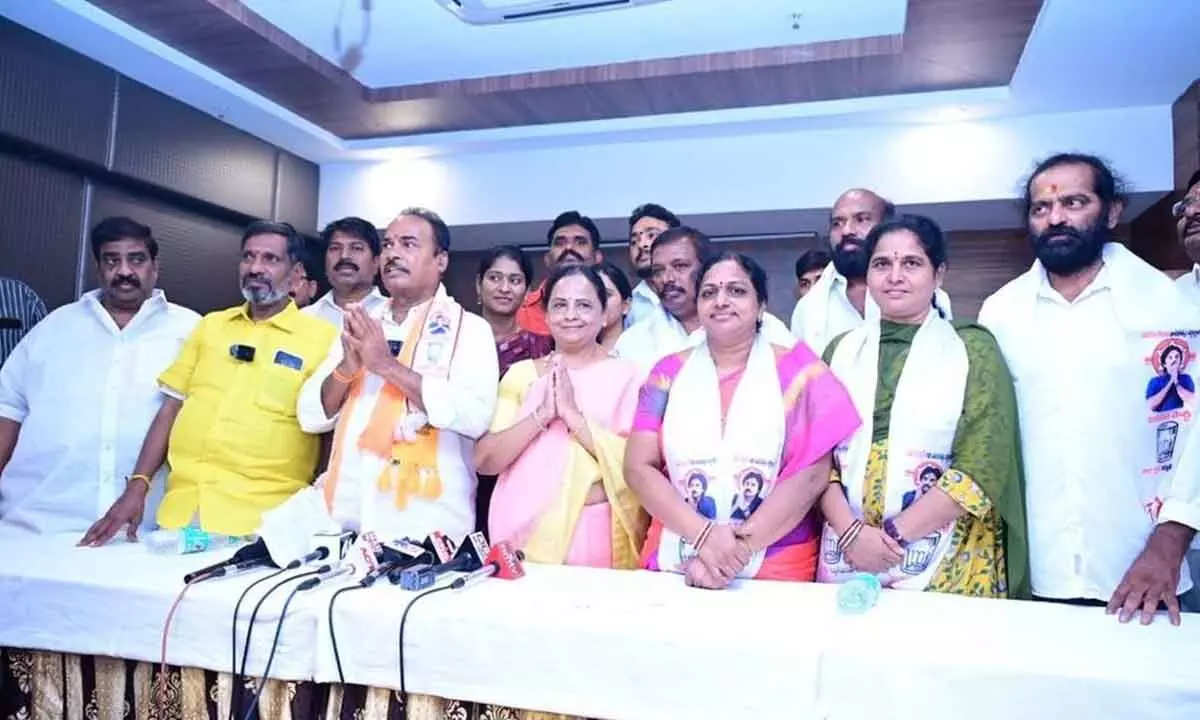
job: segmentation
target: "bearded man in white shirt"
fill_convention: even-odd
[[[697,344],[706,337],[697,313],[697,296],[700,270],[706,260],[716,254],[712,243],[704,233],[687,226],[669,228],[657,236],[651,247],[651,281],[663,304],[622,334],[612,351],[618,356],[634,361],[648,372],[658,360],[667,355]],[[774,344],[791,348],[796,340],[781,321],[769,312],[764,312],[762,319],[762,333]]]
[[[123,493],[128,482],[144,482],[121,474],[134,465],[149,427],[162,402],[156,378],[170,365],[200,317],[195,312],[168,302],[163,292],[155,288],[158,275],[158,245],[149,228],[126,217],[112,217],[99,222],[89,236],[100,287],[84,294],[79,300],[52,312],[26,335],[0,371],[0,527],[17,528],[38,533],[83,532]],[[153,507],[143,517],[154,518]]]
[[[343,333],[319,368],[302,388],[297,416],[304,431],[313,433],[335,430],[331,460],[318,485],[332,519],[345,528],[375,532],[380,538],[423,537],[436,530],[458,539],[475,529],[476,478],[473,460],[474,441],[488,429],[497,400],[498,366],[493,334],[487,320],[465,310],[447,294],[442,282],[449,260],[450,233],[439,216],[419,207],[402,211],[387,227],[380,254],[381,277],[392,299],[374,311],[357,304],[347,311]]]
[[[654,241],[659,235],[667,230],[681,225],[679,218],[663,206],[651,202],[636,207],[629,217],[630,235],[630,263],[640,281],[633,289],[630,309],[623,323],[626,329],[657,311],[661,306],[661,301],[652,284],[651,249]]]
[[[1193,421],[1184,374],[1200,339],[1200,320],[1167,277],[1113,240],[1124,202],[1120,182],[1102,161],[1090,155],[1059,154],[1040,163],[1026,183],[1024,205],[1036,262],[1031,269],[985,300],[978,320],[995,334],[1016,382],[1027,496],[1032,591],[1036,598],[1087,605],[1105,605],[1124,622],[1139,614],[1146,624],[1164,604],[1174,624],[1179,624],[1178,596],[1191,587],[1183,557],[1200,524],[1200,468],[1177,470]]]
[[[836,201],[830,215],[829,239],[832,250],[832,263],[826,266],[817,280],[796,304],[791,317],[790,326],[792,335],[804,342],[819,356],[834,338],[857,327],[867,318],[878,317],[878,307],[867,292],[866,277],[869,258],[866,251],[865,238],[875,226],[895,216],[896,210],[894,205],[871,190],[851,189],[843,193]],[[935,289],[934,303],[945,319],[952,319],[950,297],[939,287]]]

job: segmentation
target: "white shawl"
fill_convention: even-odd
[[[901,373],[890,412],[884,518],[894,517],[932,487],[953,462],[952,450],[957,426],[963,410],[969,364],[965,345],[951,324],[931,311],[917,332]],[[874,321],[849,332],[839,343],[832,358],[831,369],[847,387],[865,424],[835,451],[848,501],[857,517],[862,517],[866,471],[873,435],[873,419],[878,380],[880,341],[880,321]],[[951,523],[910,544],[901,563],[879,577],[883,585],[909,589],[925,589],[949,547],[955,524]],[[823,530],[817,580],[840,583],[855,572],[837,549],[838,536],[826,522]]]

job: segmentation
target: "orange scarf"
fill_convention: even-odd
[[[395,508],[403,511],[413,495],[428,500],[437,500],[443,492],[437,463],[438,430],[427,424],[418,429],[402,429],[410,410],[408,399],[400,389],[389,383],[384,383],[377,394],[370,420],[357,441],[357,449],[388,462],[376,482],[378,492],[393,494]],[[432,300],[409,312],[420,312],[419,318],[412,324],[396,361],[423,374],[446,377],[456,348],[463,312],[462,307],[440,291]],[[332,510],[340,469],[345,427],[363,393],[365,375],[351,383],[334,436],[333,450],[324,487],[325,504]],[[413,364],[420,359],[419,348],[431,356],[423,363]],[[437,348],[441,348],[437,357],[432,357]]]

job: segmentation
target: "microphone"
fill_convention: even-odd
[[[422,590],[433,585],[439,576],[451,572],[471,572],[480,568],[488,554],[489,546],[482,532],[471,532],[460,546],[453,559],[434,566],[408,568],[401,572],[400,584],[403,589],[413,591]]]
[[[520,550],[515,550],[509,542],[503,541],[490,548],[484,565],[479,569],[453,581],[450,586],[454,589],[463,589],[490,577],[508,580],[524,577],[523,561],[525,557],[524,552]]]
[[[390,545],[381,545],[378,555],[379,565],[364,576],[360,582],[361,587],[370,587],[382,576],[419,564],[430,564],[434,561],[435,556],[431,548],[427,548],[406,538],[395,542]]]
[[[354,575],[360,571],[367,572],[371,567],[363,564],[368,561],[366,556],[370,555],[369,561],[374,562],[374,546],[378,544],[373,533],[366,533],[357,537],[353,532],[347,531],[343,533],[319,535],[318,548],[305,557],[322,554],[327,558],[331,552],[337,552],[336,562],[327,563],[317,567],[317,574],[306,579],[297,586],[299,592],[309,590],[327,580],[345,575]],[[345,544],[353,538],[353,543]]]
[[[234,566],[242,566],[241,571],[260,566],[277,566],[270,558],[265,542],[260,538],[254,542],[239,549],[230,558],[201,569],[186,574],[183,579],[185,583],[190,583],[208,574],[208,579],[226,576]]]
[[[297,591],[300,592],[310,590],[326,580],[344,575],[353,573],[354,567],[351,563],[345,562],[341,562],[333,564],[326,564],[319,567],[317,571],[317,575],[307,578],[297,586]]]
[[[433,531],[420,545],[426,551],[412,564],[393,569],[387,575],[389,581],[394,585],[401,583],[401,577],[406,568],[421,566],[429,566],[435,563],[446,562],[452,559],[455,551],[455,546],[452,540],[439,531]]]

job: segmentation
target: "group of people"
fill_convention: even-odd
[[[1195,387],[1188,372],[1200,328],[1200,172],[1175,210],[1180,238],[1199,264],[1177,284],[1114,241],[1125,199],[1118,176],[1095,156],[1062,153],[1037,164],[1022,197],[1035,263],[985,301],[977,323],[954,319],[942,283],[950,265],[946,238],[934,220],[904,214],[871,190],[849,190],[831,208],[827,257],[805,256],[797,264],[798,299],[789,327],[767,311],[767,274],[751,256],[722,250],[660,205],[642,205],[629,218],[629,251],[637,285],[602,257],[596,224],[573,210],[557,217],[547,233],[547,279],[536,285],[529,255],[508,245],[485,252],[476,274],[477,315],[447,293],[442,281],[451,258],[450,230],[436,214],[416,207],[402,211],[382,232],[357,217],[331,222],[322,235],[330,292],[299,309],[312,291],[300,236],[286,223],[254,222],[243,234],[239,271],[245,304],[199,318],[156,291],[158,247],[149,228],[127,218],[104,219],[91,233],[100,287],[34,325],[0,370],[0,525],[38,532],[75,531],[92,547],[153,524],[249,535],[280,509],[302,505],[345,528],[373,531],[382,538],[463,535],[479,527],[522,548],[532,562],[677,572],[691,585],[720,590],[740,578],[837,582],[866,571],[894,588],[1099,605],[1147,623],[1163,607],[1177,624],[1181,597],[1192,588],[1185,557],[1200,527],[1200,443],[1190,443]]]

